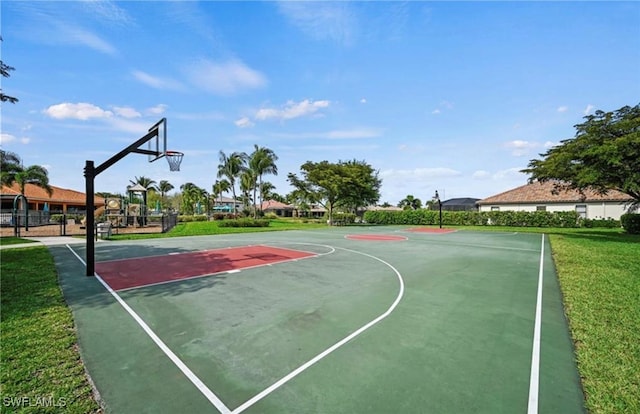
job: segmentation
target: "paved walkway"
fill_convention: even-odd
[[[85,239],[81,238],[65,236],[58,236],[54,237],[28,237],[24,239],[26,239],[34,241],[38,243],[25,243],[4,245],[0,245],[0,250],[12,248],[17,248],[34,247],[40,244],[47,246],[57,245],[72,244],[78,244],[85,243]],[[102,242],[102,240],[98,240],[98,242]]]

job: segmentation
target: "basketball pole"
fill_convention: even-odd
[[[85,225],[86,233],[86,276],[95,276],[95,218],[94,214],[95,208],[95,194],[94,187],[95,177],[107,169],[130,153],[139,153],[158,157],[162,155],[157,151],[149,150],[138,148],[159,135],[158,128],[160,124],[164,123],[166,129],[166,118],[163,118],[150,128],[148,133],[103,163],[96,167],[93,160],[86,160],[84,171],[85,180],[86,202],[86,221]]]

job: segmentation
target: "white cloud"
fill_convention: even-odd
[[[355,29],[357,26],[357,20],[355,14],[351,5],[345,2],[304,2],[287,1],[278,3],[279,11],[288,18],[291,23],[307,35],[317,40],[331,40],[342,44],[349,45],[353,43],[355,38]]]
[[[104,110],[99,107],[89,103],[60,103],[62,104],[53,105],[44,110],[44,113],[49,116],[56,119],[77,119],[81,120],[109,118],[113,116],[113,112]]]
[[[112,45],[95,34],[78,27],[72,27],[61,25],[59,25],[60,34],[66,43],[76,44],[86,46],[92,49],[109,55],[113,55],[117,54],[117,50]]]
[[[440,109],[434,109],[431,113],[435,115],[439,114],[441,113]]]
[[[367,103],[367,99],[366,98],[362,98],[361,100],[360,98],[360,103],[365,104]]]
[[[538,144],[523,140],[515,140],[505,143],[505,147],[512,149],[512,155],[517,156],[522,156],[528,153],[531,149],[536,148]]]
[[[145,113],[152,115],[160,115],[164,113],[168,107],[167,105],[163,104],[159,104],[153,107],[145,109]]]
[[[498,171],[497,172],[493,174],[492,178],[497,180],[508,179],[519,177],[523,176],[524,174],[519,171],[523,169],[524,168],[519,168],[513,167],[515,168],[511,168]]]
[[[245,128],[252,127],[255,125],[248,117],[244,117],[239,119],[234,122],[236,126],[240,128]]]
[[[114,106],[113,109],[114,113],[119,116],[126,118],[134,118],[141,117],[141,114],[133,108],[129,107],[120,107]]]
[[[380,172],[380,176],[383,178],[410,179],[427,179],[434,178],[453,177],[460,176],[462,172],[449,168],[437,167],[439,168],[427,168],[403,169],[399,170],[391,169],[385,170]]]
[[[142,71],[135,70],[131,72],[135,79],[144,84],[153,88],[163,90],[175,90],[177,91],[185,89],[180,83],[171,79],[154,76]]]
[[[594,106],[590,104],[588,104],[584,110],[583,112],[585,116],[592,112],[592,111],[594,108]]]
[[[10,134],[5,133],[1,133],[0,136],[0,144],[4,145],[14,141],[16,140],[16,137]]]
[[[191,82],[196,86],[201,89],[217,95],[234,95],[247,90],[264,87],[267,83],[266,77],[261,73],[249,67],[239,60],[231,60],[220,63],[207,60],[203,60],[186,69],[188,75]]]
[[[556,146],[560,144],[550,141],[546,141],[543,145],[544,148],[551,148]]]
[[[288,101],[281,109],[273,108],[262,108],[257,111],[255,115],[255,120],[264,120],[273,119],[286,120],[316,114],[319,110],[330,106],[330,101],[326,100],[312,101],[307,99],[300,102]]]
[[[477,170],[472,174],[472,178],[477,179],[487,179],[491,177],[491,173],[487,171],[483,170]]]
[[[27,137],[23,137],[19,139],[20,143],[25,144],[25,145],[30,143],[31,142],[31,138]]]
[[[561,106],[557,108],[557,112],[563,113],[567,111],[568,109],[568,107],[566,106]]]

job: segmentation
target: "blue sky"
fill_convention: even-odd
[[[219,152],[252,151],[254,144],[269,147],[278,155],[279,175],[268,177],[281,195],[291,191],[285,177],[307,161],[366,160],[382,177],[381,201],[395,204],[410,193],[426,202],[438,189],[443,198],[466,197],[484,198],[526,183],[527,176],[517,172],[550,146],[575,135],[574,125],[597,109],[609,111],[640,102],[640,2],[321,2],[17,1],[2,1],[2,60],[16,69],[2,82],[3,93],[20,98],[19,104],[2,104],[1,148],[18,153],[27,165],[46,165],[53,185],[83,191],[85,159],[100,164],[142,136],[160,118],[167,117],[169,148],[186,153],[180,173],[170,172],[164,159],[150,164],[145,156],[132,153],[96,178],[96,190],[123,193],[135,175],[170,181],[176,188],[189,181],[209,191],[216,178]]]

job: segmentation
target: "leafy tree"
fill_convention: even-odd
[[[182,192],[182,213],[188,215],[196,213],[196,208],[199,203],[207,205],[208,194],[205,190],[190,182],[180,185],[180,189]]]
[[[422,207],[422,203],[420,199],[415,197],[412,195],[407,195],[405,198],[398,203],[398,207],[400,207],[404,209],[405,210],[410,210],[408,209],[415,210],[419,209]]]
[[[276,163],[278,156],[271,149],[254,145],[254,152],[249,156],[248,165],[250,170],[254,172],[254,175],[257,180],[257,186],[254,182],[253,192],[254,208],[258,200],[256,198],[256,190],[258,190],[260,195],[259,200],[261,205],[266,195],[262,192],[263,176],[266,174],[278,175],[278,171]],[[257,216],[257,208],[254,212]]]
[[[306,201],[320,204],[328,210],[329,224],[333,223],[333,212],[336,207],[355,208],[378,202],[381,182],[377,174],[365,161],[354,161],[331,163],[324,161],[317,163],[309,161],[301,166],[302,179],[292,173],[288,173],[288,180],[296,189]]]
[[[53,193],[53,189],[49,184],[48,171],[43,167],[38,165],[34,165],[27,167],[22,167],[22,161],[16,153],[0,150],[0,180],[3,185],[10,186],[17,182],[21,194],[24,196],[26,184],[33,184],[45,190],[50,197]]]
[[[221,150],[219,153],[219,162],[217,176],[219,178],[225,177],[230,184],[233,196],[234,204],[234,215],[237,214],[237,210],[235,202],[236,198],[235,184],[237,179],[239,178],[241,174],[246,168],[247,161],[248,157],[246,153],[242,152],[234,152],[228,156]]]
[[[564,140],[557,146],[540,155],[542,159],[533,159],[522,172],[530,174],[529,182],[538,181],[555,181],[555,191],[574,189],[582,192],[587,189],[591,189],[601,194],[606,194],[609,190],[614,189],[629,195],[634,200],[630,210],[637,209],[640,205],[640,104],[634,107],[626,106],[612,112],[597,111],[592,115],[584,117],[586,121],[575,126],[576,134],[574,138]]]
[[[6,64],[1,60],[0,61],[0,73],[2,76],[7,78],[10,77],[10,72],[12,71],[16,69]],[[14,103],[14,104],[19,101],[18,98],[6,95],[3,93],[1,87],[0,90],[0,101],[3,102],[7,102]],[[0,37],[0,41],[2,41],[2,37]]]

